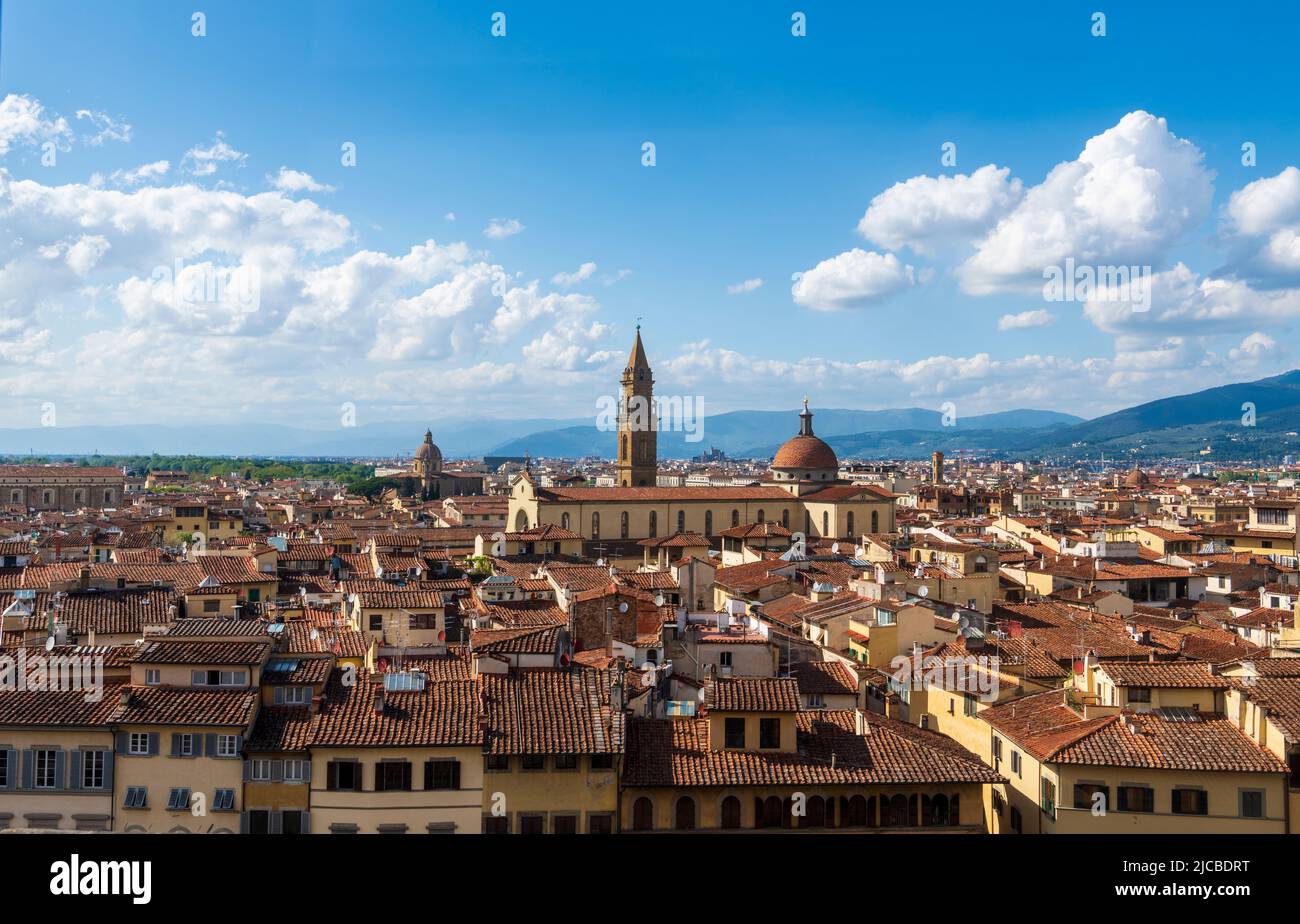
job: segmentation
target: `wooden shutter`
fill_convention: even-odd
[[[71,790],[80,790],[82,787],[81,770],[82,762],[82,753],[79,749],[75,749],[70,752],[70,772],[66,787]]]
[[[282,813],[279,811],[271,811],[268,815],[268,833],[273,834],[282,834]]]
[[[22,771],[22,789],[29,790],[33,788],[34,778],[34,751],[26,748],[23,752]]]
[[[457,760],[452,762],[451,788],[455,790],[460,790],[460,778],[461,766],[460,762]]]
[[[329,761],[327,764],[327,791],[336,791],[338,787],[338,765],[336,761]]]
[[[61,749],[55,752],[55,761],[54,788],[61,790],[67,788],[66,769],[66,752]]]
[[[204,754],[209,757],[215,757],[217,754],[217,734],[207,734],[203,736],[204,746]]]
[[[148,754],[151,756],[155,756],[159,754],[159,741],[160,737],[159,733],[148,733]]]

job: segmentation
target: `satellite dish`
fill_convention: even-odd
[[[832,554],[839,554],[839,543],[837,542],[832,544],[831,550]]]
[[[597,566],[602,567],[604,567],[606,563],[604,559],[602,558],[598,558],[597,562]]]
[[[661,593],[656,595],[655,600],[655,605],[660,607],[664,606],[666,601],[664,595]]]
[[[621,613],[626,613],[628,610],[628,606],[626,602],[620,602],[618,605],[618,611]]]
[[[927,586],[922,586],[918,588],[918,592],[919,596],[923,598],[928,597],[929,590]]]
[[[310,639],[315,642],[319,637],[319,633],[317,629],[313,627],[310,633]]]
[[[52,635],[48,636],[46,641],[45,646],[46,651],[52,651],[55,646],[55,637]]]

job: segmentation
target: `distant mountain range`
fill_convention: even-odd
[[[814,429],[843,458],[922,458],[937,449],[950,453],[960,449],[1030,457],[1195,457],[1208,447],[1210,459],[1269,459],[1300,451],[1300,369],[1278,376],[1156,400],[1091,420],[1048,410],[1023,409],[958,418],[954,426],[944,427],[941,412],[918,408],[882,410],[814,409]],[[614,435],[593,425],[591,418],[569,419],[532,418],[390,422],[324,431],[267,424],[169,426],[89,426],[0,430],[0,454],[79,455],[93,454],[230,455],[354,458],[412,455],[428,425],[445,456],[524,455],[556,457],[613,456]],[[705,416],[699,439],[688,441],[688,432],[662,431],[657,445],[661,458],[690,458],[715,447],[736,458],[767,458],[798,429],[797,411],[741,411]]]
[[[869,411],[813,408],[815,433],[835,445],[836,438],[848,445],[885,433],[917,433],[919,438],[950,439],[952,434],[1011,428],[1035,429],[1083,422],[1083,417],[1043,410],[1015,410],[957,419],[955,427],[944,427],[942,412],[918,408]],[[736,458],[772,456],[783,441],[799,431],[798,410],[781,411],[737,411],[705,416],[698,440],[687,440],[693,434],[668,429],[658,434],[658,453],[661,458],[688,459],[715,447]],[[535,432],[503,444],[495,449],[495,454],[574,457],[614,455],[614,434],[586,425]]]
[[[1211,460],[1266,460],[1300,452],[1300,369],[1280,375],[1251,382],[1216,387],[1191,394],[1156,400],[1091,420],[1065,425],[1056,422],[1037,427],[1027,422],[1015,427],[1015,412],[999,427],[948,430],[939,433],[921,430],[898,430],[827,437],[827,441],[842,458],[920,458],[935,450],[988,450],[1000,454],[1027,457],[1100,458],[1204,457]],[[775,446],[763,446],[755,455],[768,455]]]

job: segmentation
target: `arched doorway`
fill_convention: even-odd
[[[633,805],[633,831],[646,831],[653,830],[653,802],[648,798],[643,796],[636,799]]]
[[[845,800],[842,809],[842,823],[846,826],[866,826],[868,822],[868,807],[866,798],[861,795],[855,795]]]
[[[764,800],[756,800],[756,828],[778,828],[782,826],[783,808],[782,800],[776,796],[771,796]]]
[[[881,826],[906,826],[908,822],[908,798],[900,793],[887,799],[882,799],[882,813]]]
[[[682,796],[677,800],[675,808],[675,829],[681,831],[696,830],[696,804],[694,798],[687,796]]]
[[[736,796],[728,796],[722,800],[720,811],[720,826],[724,829],[739,829],[741,825],[741,802]]]

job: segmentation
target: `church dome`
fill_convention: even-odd
[[[432,436],[431,431],[427,431],[424,442],[420,445],[415,454],[416,461],[436,462],[440,463],[442,459],[442,455],[439,448],[432,441]]]
[[[778,449],[772,468],[833,469],[838,470],[838,459],[831,447],[821,439],[813,435],[804,435],[800,434],[789,439]]]
[[[1125,476],[1124,482],[1125,486],[1132,487],[1139,487],[1149,484],[1149,477],[1136,466]]]
[[[800,415],[801,421],[800,432],[785,442],[777,452],[772,465],[773,470],[789,470],[791,477],[798,479],[820,479],[834,478],[838,472],[839,462],[833,449],[825,442],[814,435],[812,427],[812,416],[805,398],[803,411]]]

